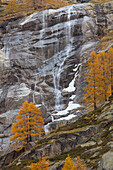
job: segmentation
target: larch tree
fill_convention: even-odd
[[[97,103],[98,105],[100,104],[104,101],[107,101],[109,96],[112,94],[113,96],[113,48],[110,48],[108,52],[104,53],[106,52],[103,51],[98,54],[94,54],[96,53],[93,51],[90,56],[88,61],[87,64],[86,63],[88,73],[84,75],[86,75],[87,76],[85,81],[87,84],[85,89],[84,87],[84,93],[85,91],[84,97],[82,101],[82,103],[86,105],[88,108],[91,103],[94,107],[95,110],[97,107]]]
[[[110,65],[109,58],[107,54],[108,53],[106,53],[102,51],[103,52],[101,52],[97,55],[99,62],[99,75],[97,75],[99,79],[98,84],[100,88],[101,98],[101,100],[106,101],[107,101],[107,99],[110,95],[111,92],[110,91],[111,75],[110,77]]]
[[[72,160],[69,155],[68,156],[65,161],[65,163],[62,169],[63,170],[75,170],[74,162]]]
[[[109,58],[109,62],[110,66],[109,64],[110,71],[110,75],[111,81],[110,85],[111,83],[111,93],[113,96],[113,48],[112,47],[108,50],[107,55]]]
[[[75,169],[73,170],[86,170],[86,167],[82,159],[80,159],[80,156],[77,156],[75,164]]]
[[[36,163],[31,163],[30,166],[27,166],[32,170],[48,170],[49,168],[49,162],[45,156],[44,157],[44,153],[43,151],[42,158],[38,160],[40,161]]]
[[[98,82],[98,77],[97,75],[99,74],[98,59],[96,54],[93,50],[92,52],[87,63],[87,67],[88,73],[84,75],[86,75],[86,80],[84,82],[88,83],[87,84],[85,88],[84,89],[84,93],[85,91],[84,97],[82,101],[82,103],[89,106],[90,105],[92,106],[93,104],[94,110],[97,109],[97,103],[98,99],[100,96],[100,88],[98,84],[99,80]]]
[[[38,138],[43,134],[44,134],[44,129],[43,127],[44,123],[43,119],[41,115],[41,111],[33,104],[35,103],[28,103],[26,100],[22,106],[19,111],[18,114],[17,118],[16,116],[16,121],[13,125],[11,129],[11,133],[13,134],[11,138],[10,137],[10,141],[13,141],[12,147],[14,147],[16,151],[20,150],[24,147],[30,142],[31,142],[33,137]]]
[[[65,163],[62,169],[63,170],[86,170],[86,167],[83,161],[84,160],[81,160],[79,156],[77,156],[76,161],[77,162],[73,161],[72,160],[68,154],[68,157],[66,158]]]

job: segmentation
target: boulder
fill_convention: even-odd
[[[97,143],[93,141],[89,141],[89,142],[82,144],[81,147],[87,147],[92,146],[96,144]]]
[[[113,151],[112,150],[108,152],[103,155],[99,165],[98,170],[113,170]]]

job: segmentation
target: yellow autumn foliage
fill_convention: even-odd
[[[49,166],[49,163],[44,155],[44,152],[42,155],[42,159],[39,159],[39,162],[35,163],[31,163],[30,166],[27,166],[32,170],[48,170]]]
[[[69,155],[68,156],[65,161],[65,163],[62,169],[63,170],[75,170],[74,162],[72,160]]]
[[[75,165],[75,169],[73,170],[86,170],[87,169],[85,165],[86,164],[84,164],[82,159],[80,159],[80,156],[77,156]]]
[[[43,129],[44,122],[40,112],[39,108],[38,108],[33,104],[35,103],[29,103],[26,101],[20,109],[18,113],[18,116],[16,117],[16,121],[13,125],[11,129],[11,133],[13,134],[11,138],[10,137],[10,141],[13,141],[12,147],[16,148],[15,149],[15,150],[19,150],[23,148],[27,143],[31,142],[33,137],[37,138],[43,134],[44,134],[44,127]]]
[[[98,104],[100,103],[108,100],[108,97],[112,94],[113,96],[113,48],[110,48],[108,52],[105,52],[103,51],[98,54],[96,54],[93,50],[89,57],[88,61],[86,65],[87,69],[87,73],[85,74],[86,78],[87,79],[83,82],[86,82],[86,87],[83,89],[85,94],[83,100],[80,102],[86,105],[89,108],[93,106],[94,109],[96,109]]]
[[[10,15],[10,14],[14,16],[19,15],[17,14],[22,14],[23,12],[23,16],[26,12],[26,14],[33,13],[35,11],[39,11],[52,8],[56,9],[62,7],[67,6],[70,4],[66,1],[68,0],[28,0],[18,1],[14,0],[11,0],[7,1],[8,5],[4,5],[4,9],[5,9],[4,15]],[[1,1],[5,3],[7,2],[4,0]]]
[[[68,154],[68,156],[65,161],[65,163],[62,169],[63,170],[86,170],[86,167],[84,163],[83,164],[83,159],[82,161],[78,155],[75,162],[73,161],[72,160]]]
[[[7,3],[9,4],[5,7],[5,12],[6,14],[10,14],[11,13],[12,14],[16,12],[17,12],[17,4],[16,0],[11,0]]]

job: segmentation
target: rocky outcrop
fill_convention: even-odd
[[[113,119],[110,118],[102,115],[109,113],[110,116],[113,116],[113,102],[109,101],[98,110],[87,114],[78,119],[76,122],[68,124],[59,128],[57,131],[46,136],[39,141],[35,141],[35,143],[30,143],[30,147],[26,149],[26,152],[24,149],[18,152],[14,151],[11,152],[6,154],[0,158],[0,165],[1,163],[3,169],[5,168],[9,168],[15,167],[19,169],[19,166],[24,169],[27,164],[28,164],[27,160],[31,161],[33,160],[41,157],[43,152],[44,152],[47,157],[50,161],[50,170],[52,169],[55,170],[59,169],[60,170],[64,163],[64,161],[67,156],[67,154],[71,154],[70,155],[73,159],[79,155],[85,162],[87,167],[91,170],[96,169],[100,170],[103,169],[108,170],[112,170],[113,168],[112,155],[113,155],[112,151],[113,145],[112,136],[113,138]],[[26,159],[26,164],[25,162]]]
[[[73,71],[75,65],[79,64],[83,60],[83,56],[86,51],[89,53],[96,46],[97,42],[94,36],[97,32],[95,20],[95,15],[92,7],[87,4],[82,5],[75,5],[56,10],[49,10],[33,14],[27,17],[17,24],[15,23],[9,23],[6,29],[8,33],[2,38],[3,45],[1,58],[4,58],[5,61],[1,62],[2,67],[6,70],[4,64],[6,60],[10,62],[10,74],[6,75],[6,83],[9,83],[9,88],[13,85],[15,89],[17,88],[16,84],[25,83],[29,89],[40,93],[41,97],[41,102],[40,100],[36,101],[36,104],[44,103],[48,111],[61,110],[67,106],[69,99],[66,94],[62,95],[61,93],[63,88],[67,87],[73,78],[75,73]],[[5,112],[10,109],[5,107],[6,108],[2,108],[2,112]],[[21,107],[21,102],[18,102],[18,107]],[[3,93],[5,93],[7,87],[3,89]],[[4,105],[6,102],[6,98],[5,96]],[[34,97],[37,98],[37,92]],[[3,80],[3,76],[1,73],[1,77]],[[29,101],[33,101],[33,99],[29,99]],[[14,109],[13,105],[11,109]],[[0,82],[3,83],[3,81]]]
[[[107,170],[112,170],[113,168],[113,151],[110,151],[108,152],[103,155],[101,160],[100,163],[98,170],[104,170],[102,169]]]
[[[80,113],[76,111],[79,106],[78,101],[80,100],[83,94],[80,86],[84,86],[83,80],[84,78],[83,74],[82,63],[86,61],[89,54],[92,50],[96,48],[98,44],[98,40],[97,36],[102,34],[101,27],[110,24],[112,24],[113,20],[112,15],[112,2],[108,5],[106,4],[102,6],[96,6],[92,4],[83,4],[73,5],[59,9],[55,10],[52,9],[39,12],[37,12],[21,20],[8,23],[5,29],[6,33],[1,37],[0,46],[1,46],[0,55],[0,113],[4,114],[9,112],[12,113],[19,109],[24,101],[34,102],[37,106],[41,105],[45,122],[45,124],[51,121],[55,121],[54,128],[57,121],[64,121],[68,122],[70,118],[75,120]],[[3,31],[1,28],[1,32]]]
[[[11,151],[11,148],[9,147],[10,143],[10,138],[9,140],[11,128],[12,125],[15,121],[15,119],[17,115],[17,110],[12,110],[10,111],[9,111],[0,115],[0,154],[4,154],[2,153]]]

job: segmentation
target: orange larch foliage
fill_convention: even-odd
[[[111,93],[113,96],[113,48],[112,47],[108,50],[107,55],[109,59],[109,66],[111,79]]]
[[[72,161],[72,160],[68,154],[68,157],[66,158],[65,163],[62,169],[63,170],[86,170],[86,167],[84,163],[83,164],[83,160],[81,160],[79,156],[77,156],[76,161],[77,162]]]
[[[106,52],[103,51],[98,54],[97,54],[93,51],[90,56],[88,61],[86,65],[87,67],[88,73],[84,75],[86,75],[86,79],[84,82],[88,83],[84,89],[84,93],[85,91],[84,97],[81,102],[82,103],[86,105],[89,110],[91,105],[93,105],[94,109],[96,109],[98,103],[98,105],[105,101],[107,101],[109,97],[112,93],[113,96],[113,48],[110,48],[108,52],[104,53]]]
[[[84,163],[83,164],[83,160],[80,159],[80,156],[77,156],[76,160],[75,169],[73,170],[86,170],[86,167]]]
[[[42,155],[42,159],[39,159],[39,162],[35,163],[31,163],[30,167],[29,165],[28,167],[32,170],[48,170],[49,166],[49,163],[44,155],[44,152]]]
[[[110,69],[110,65],[109,58],[107,54],[108,53],[106,53],[102,51],[103,52],[100,52],[97,56],[99,61],[98,64],[99,70],[99,74],[97,75],[99,79],[98,78],[99,82],[98,80],[98,86],[101,87],[100,90],[101,100],[106,101],[107,101],[107,100],[111,93],[110,82],[111,82]]]
[[[71,5],[66,1],[68,0],[25,0],[19,1],[13,0],[9,0],[8,5],[3,5],[3,10],[2,14],[0,18],[0,23],[8,19],[11,19],[12,17],[16,17],[15,18],[20,16],[24,16],[32,14],[33,12],[40,11],[48,9],[55,9],[66,6]],[[4,0],[2,0],[2,3],[6,3],[6,1]]]
[[[98,63],[98,59],[96,53],[93,51],[90,56],[88,61],[87,64],[88,73],[84,75],[86,75],[87,76],[85,81],[83,81],[87,83],[87,85],[84,89],[85,95],[84,93],[84,97],[82,101],[83,104],[88,105],[89,108],[90,107],[93,105],[93,108],[96,109],[97,107],[97,103],[98,99],[100,96],[100,87],[98,85],[99,79],[98,81],[98,76],[97,76],[99,73]],[[89,106],[90,103],[91,106]]]
[[[16,117],[16,121],[13,125],[11,129],[11,133],[14,135],[10,138],[11,141],[15,141],[14,142],[11,146],[15,148],[15,150],[19,150],[23,148],[27,144],[31,141],[32,141],[32,137],[38,137],[44,134],[44,127],[43,129],[44,122],[40,112],[39,108],[38,108],[33,104],[35,103],[29,103],[26,101],[20,109],[18,113],[18,116]]]
[[[63,170],[75,170],[74,162],[72,160],[69,155],[68,156],[65,161],[65,163],[62,169]]]

